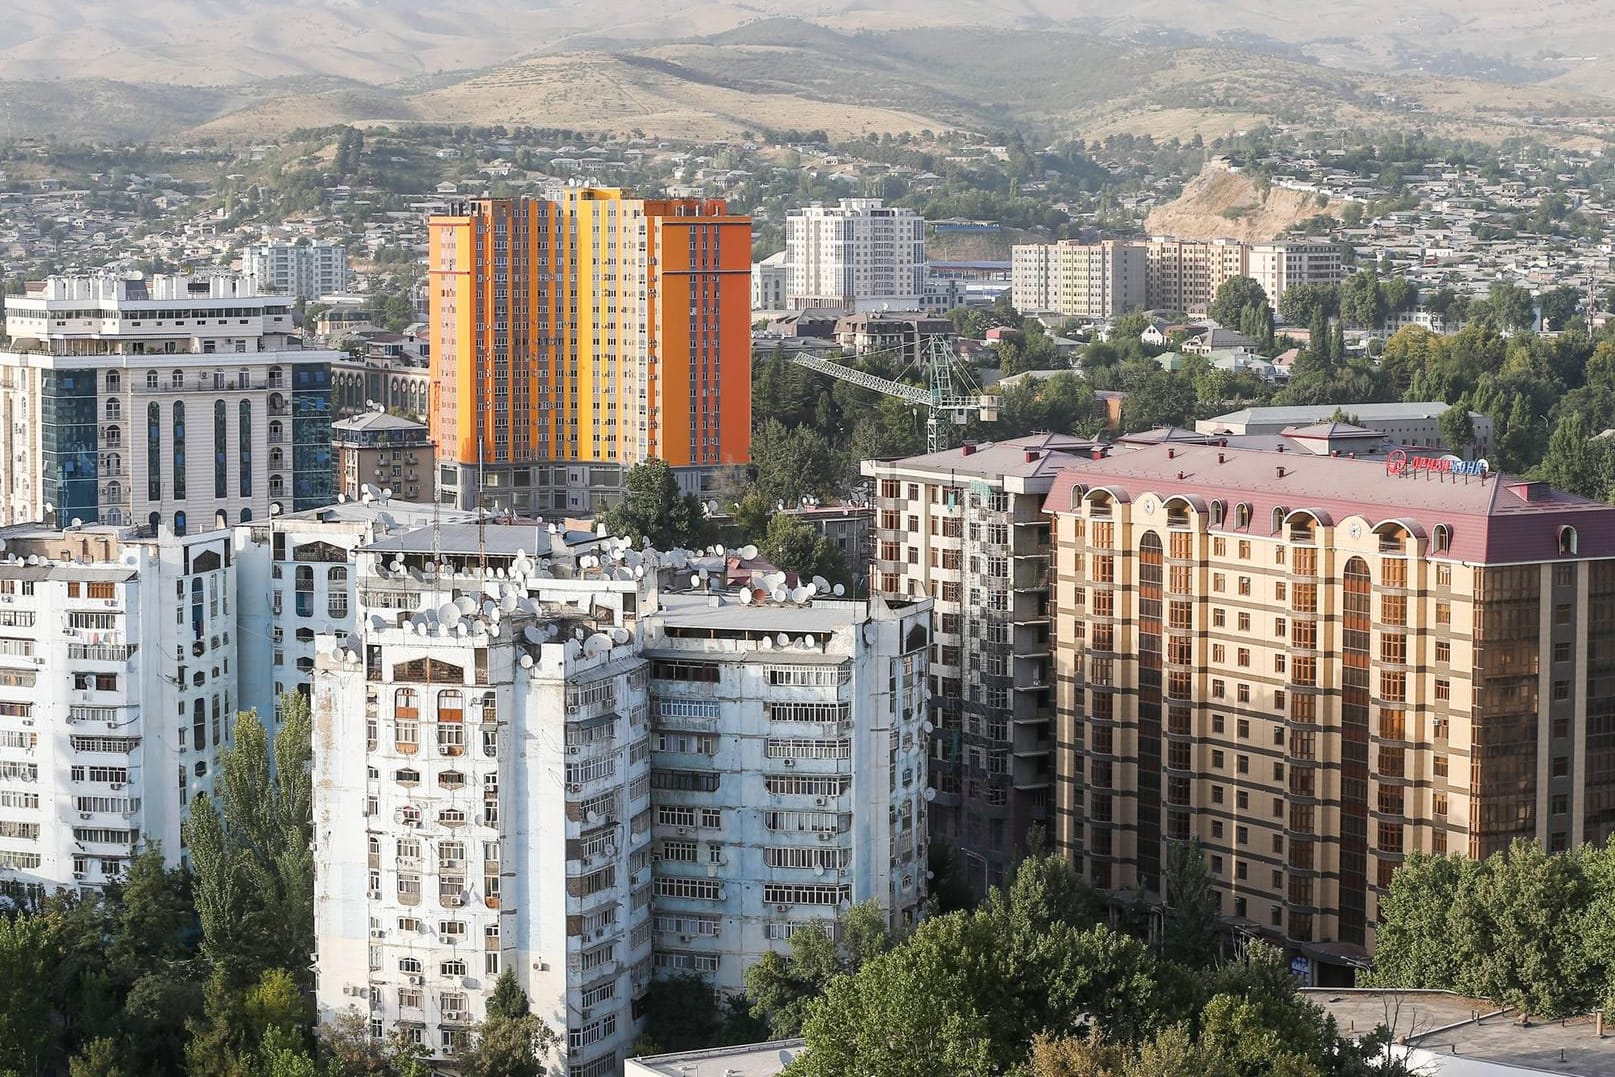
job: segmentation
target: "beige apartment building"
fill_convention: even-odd
[[[1069,317],[1108,318],[1146,307],[1145,270],[1145,248],[1133,242],[1108,240],[1093,244],[1064,241],[1051,244],[1016,244],[1012,249],[1012,297],[1017,310],[1048,313]]]
[[[1413,851],[1485,857],[1518,837],[1536,838],[1553,851],[1606,840],[1615,826],[1615,508],[1447,459],[1399,453],[1373,460],[1162,443],[1066,466],[1047,499],[1055,540],[1056,842],[1100,889],[1159,896],[1166,842],[1197,838],[1205,845],[1228,926],[1282,941],[1318,964],[1320,982],[1351,982],[1344,966],[1367,958],[1383,893],[1396,867]]]

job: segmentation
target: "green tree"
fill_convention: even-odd
[[[1493,282],[1478,314],[1472,311],[1472,315],[1487,321],[1502,330],[1522,330],[1530,328],[1535,318],[1534,299],[1528,288],[1503,282]]]
[[[458,1053],[457,1060],[462,1077],[538,1077],[545,1072],[546,1059],[558,1040],[549,1025],[532,1012],[528,999],[508,967],[501,975],[487,1004],[487,1019],[473,1032],[470,1043]]]
[[[1351,274],[1341,283],[1339,291],[1339,315],[1346,323],[1358,328],[1374,329],[1381,325],[1387,312],[1387,303],[1378,277],[1370,270],[1364,269]]]
[[[1162,955],[1167,959],[1190,968],[1202,968],[1211,965],[1217,957],[1219,930],[1219,900],[1206,860],[1206,855],[1198,840],[1170,843],[1164,875],[1164,901],[1166,909],[1163,924]]]
[[[128,1072],[121,1066],[121,1053],[115,1041],[105,1037],[92,1040],[83,1052],[70,1060],[68,1077],[128,1077]]]
[[[765,559],[779,569],[796,573],[805,580],[820,575],[832,582],[848,582],[847,569],[838,547],[799,515],[777,511],[769,521],[765,534],[758,546]]]
[[[1253,278],[1246,276],[1235,276],[1227,279],[1219,285],[1208,312],[1211,318],[1223,326],[1236,327],[1240,325],[1245,310],[1268,307],[1269,299],[1259,283]]]
[[[1338,310],[1338,296],[1334,286],[1318,283],[1303,283],[1290,286],[1279,298],[1278,313],[1285,323],[1295,326],[1309,325],[1320,310],[1326,318]]]
[[[839,945],[822,923],[813,922],[793,932],[789,957],[771,951],[745,973],[752,1014],[767,1021],[770,1033],[775,1039],[799,1036],[810,1006],[833,979],[844,973],[854,973],[892,948],[893,937],[877,905],[869,900],[839,915],[836,929],[842,940]]]
[[[1460,956],[1453,946],[1448,932],[1449,916],[1465,879],[1476,870],[1475,862],[1458,855],[1442,856],[1414,853],[1395,872],[1389,892],[1381,902],[1374,968],[1364,979],[1369,986],[1446,989],[1460,981]]]
[[[630,468],[625,478],[623,498],[600,517],[601,521],[612,534],[630,539],[635,544],[646,542],[662,551],[680,546],[697,547],[704,545],[707,525],[699,499],[693,495],[681,493],[672,468],[662,459],[649,459]]]
[[[18,1074],[30,1075],[47,1073],[57,1041],[49,987],[57,978],[62,946],[57,929],[45,915],[23,915],[12,918],[0,918],[0,1058]]]
[[[823,433],[809,426],[787,429],[781,421],[771,419],[755,432],[752,443],[752,457],[758,491],[767,499],[795,506],[804,496],[827,497],[840,492],[850,468],[850,459],[833,446]]]
[[[1538,300],[1545,330],[1562,331],[1567,329],[1578,319],[1582,296],[1581,291],[1573,286],[1566,285],[1543,292]]]
[[[1474,423],[1472,419],[1470,403],[1467,397],[1463,397],[1443,414],[1438,422],[1444,444],[1455,453],[1464,456],[1475,441]]]

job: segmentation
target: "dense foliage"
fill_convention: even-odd
[[[1572,852],[1547,854],[1534,842],[1522,841],[1480,862],[1457,856],[1412,855],[1393,877],[1391,891],[1381,905],[1373,982],[1380,986],[1441,989],[1492,999],[1535,1016],[1553,1018],[1585,1013],[1615,1002],[1615,849],[1585,845]]]

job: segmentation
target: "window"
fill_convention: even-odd
[[[1437,602],[1435,609],[1435,620],[1438,625],[1451,625],[1451,604],[1447,602]]]
[[[1450,642],[1444,640],[1436,641],[1435,648],[1435,660],[1438,662],[1450,662],[1451,654]],[[1557,661],[1557,646],[1554,654]]]
[[[1251,578],[1247,576],[1240,576],[1238,579],[1238,593],[1242,596],[1249,596],[1251,593]]]

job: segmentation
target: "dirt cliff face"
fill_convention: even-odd
[[[1211,161],[1187,184],[1178,199],[1150,210],[1145,225],[1151,235],[1170,235],[1186,239],[1234,238],[1250,242],[1269,242],[1293,226],[1317,214],[1337,212],[1339,206],[1319,204],[1314,194],[1273,186],[1264,193],[1247,174],[1231,172],[1226,161]]]

